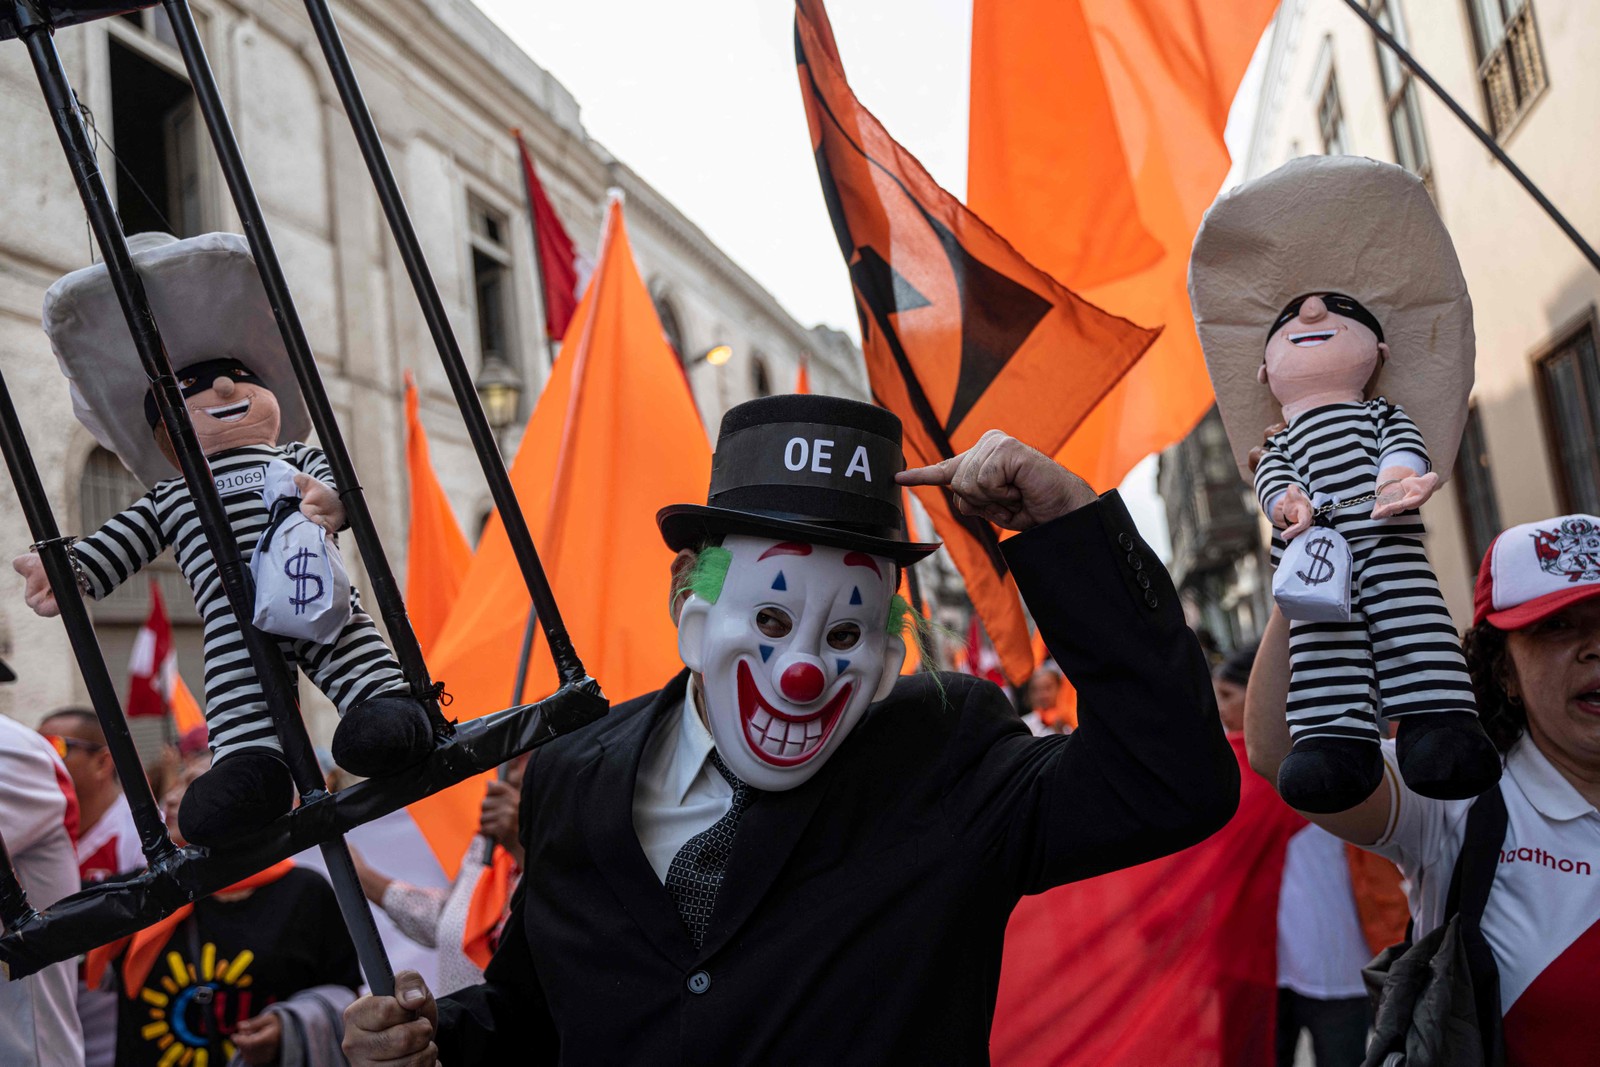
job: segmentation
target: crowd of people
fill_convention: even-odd
[[[665,1049],[709,1062],[799,1062],[982,1061],[986,1056],[1002,930],[1018,896],[1194,847],[1219,831],[1281,837],[1276,929],[1277,1063],[1348,1067],[1427,1047],[1440,1065],[1480,1040],[1503,1046],[1510,1067],[1596,1062],[1600,1048],[1581,1006],[1600,955],[1600,520],[1574,515],[1507,529],[1484,557],[1464,653],[1486,730],[1504,759],[1505,777],[1476,801],[1428,799],[1407,788],[1386,740],[1384,782],[1357,806],[1328,815],[1237,804],[1235,753],[1270,784],[1288,750],[1289,625],[1274,613],[1258,645],[1210,661],[1182,620],[1172,588],[1113,495],[1095,499],[1046,458],[1009,441],[982,473],[956,466],[938,476],[971,501],[997,500],[999,477],[1041,513],[1005,549],[1054,658],[1009,703],[987,685],[957,676],[864,686],[876,702],[815,789],[774,775],[755,788],[723,763],[713,637],[734,632],[716,612],[755,604],[754,663],[805,623],[811,602],[775,594],[800,588],[832,605],[862,601],[879,567],[863,552],[751,537],[736,522],[709,577],[705,549],[684,548],[674,566],[672,609],[691,671],[597,725],[508,764],[487,786],[477,835],[450,887],[421,887],[384,873],[385,856],[355,856],[362,890],[409,938],[438,952],[437,980],[401,973],[395,997],[364,996],[354,949],[327,880],[293,860],[275,864],[125,940],[0,988],[0,1063],[23,1065],[411,1064],[512,1062],[547,1054],[576,1062],[646,1062]],[[29,730],[0,717],[0,820],[13,863],[36,906],[143,867],[137,832],[96,716],[64,707]],[[1465,941],[1471,1025],[1372,998],[1373,983],[1422,981],[1396,961],[1433,949],[1451,929]],[[175,841],[181,798],[211,762],[203,734],[184,736],[150,773]],[[775,669],[781,694],[818,684],[799,655]],[[841,656],[863,639],[858,626],[830,623],[826,640]],[[1094,597],[1049,597],[1068,581],[1094,583]],[[1104,565],[1068,574],[1062,565],[1099,554]]]

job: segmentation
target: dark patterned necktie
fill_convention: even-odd
[[[728,768],[718,753],[713,750],[709,755],[710,761],[731,786],[733,793],[730,809],[711,826],[688,839],[673,858],[666,876],[665,885],[697,950],[702,946],[718,891],[722,882],[739,822],[753,791]]]

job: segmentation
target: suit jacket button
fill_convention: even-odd
[[[1145,602],[1152,610],[1158,606],[1158,599],[1153,590],[1146,589],[1144,595]]]
[[[1136,582],[1143,590],[1149,590],[1151,586],[1150,578],[1142,573],[1136,574]]]
[[[697,970],[688,977],[686,984],[689,991],[694,994],[698,995],[706,993],[709,989],[711,984],[711,978],[708,972],[704,970]]]
[[[1131,568],[1136,571],[1141,571],[1143,567],[1142,557],[1136,552],[1129,552],[1127,555],[1127,561]]]
[[[1124,532],[1118,535],[1118,544],[1126,551],[1131,551],[1134,547],[1134,543],[1130,535]]]

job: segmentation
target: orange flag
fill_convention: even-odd
[[[797,0],[796,38],[801,86],[822,188],[855,292],[869,379],[877,402],[902,417],[908,462],[926,465],[954,455],[996,426],[1051,454],[1154,341],[1155,333],[1099,310],[1032,266],[1016,250],[933,180],[860,104],[847,84],[821,0]],[[917,489],[963,578],[1013,682],[1025,681],[1033,665],[1026,620],[991,525],[956,513],[946,494],[936,488]]]
[[[407,461],[410,487],[409,543],[407,557],[406,600],[408,614],[419,643],[425,655],[431,648],[449,615],[473,554],[431,464],[428,442],[419,414],[419,395],[412,372],[405,371],[405,394]]]
[[[668,604],[670,553],[657,532],[654,513],[666,504],[705,500],[712,452],[679,363],[669,347],[632,255],[619,200],[611,202],[598,266],[574,315],[563,349],[526,429],[510,476],[573,641],[587,669],[614,703],[663,686],[681,668]],[[450,616],[429,657],[430,667],[453,696],[450,713],[465,720],[509,706],[530,602],[502,524],[490,519]],[[482,786],[477,780],[425,799],[410,808],[446,873],[453,876],[477,826]],[[536,638],[524,697],[537,700],[559,686],[542,634]]]
[[[180,738],[196,727],[206,726],[203,712],[200,705],[179,674],[174,673],[172,681],[171,708],[175,733]]]
[[[803,360],[800,365],[794,390],[794,393],[803,395],[811,393],[809,378],[809,363]]]
[[[1277,0],[1239,0],[1225,4],[1197,4],[1190,0],[974,0],[968,185],[969,204],[1030,259],[1095,303],[1136,320],[1163,324],[1163,337],[1057,451],[1058,458],[1101,491],[1117,484],[1141,458],[1184,437],[1212,403],[1212,393],[1193,326],[1185,284],[1188,257],[1199,220],[1217,193],[1231,163],[1222,137],[1230,103]]]

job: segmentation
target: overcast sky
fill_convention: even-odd
[[[820,193],[793,60],[793,5],[782,0],[696,0],[685,5],[639,0],[574,3],[569,0],[475,0],[519,45],[574,93],[588,133],[670,199],[804,324],[823,322],[856,334],[849,283]],[[828,7],[848,76],[862,100],[949,190],[964,197],[971,0],[837,0]]]

